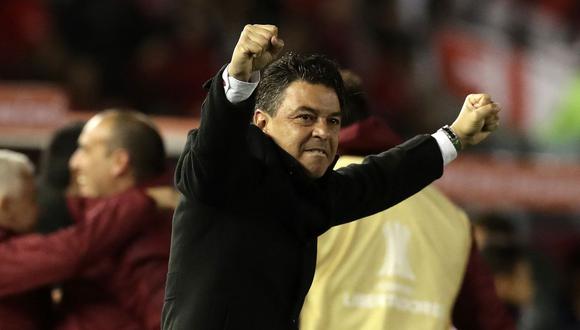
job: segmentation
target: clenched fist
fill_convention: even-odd
[[[242,81],[248,81],[253,71],[260,70],[277,58],[281,51],[284,45],[283,40],[278,38],[278,28],[273,25],[246,25],[242,32],[233,52],[231,61],[228,70],[230,75],[235,78]]]
[[[501,109],[497,103],[493,102],[488,94],[469,94],[466,98],[462,108],[457,118],[451,126],[453,130],[459,138],[463,147],[477,144],[486,138],[493,131],[499,127],[499,113]]]

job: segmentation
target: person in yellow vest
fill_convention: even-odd
[[[482,263],[473,242],[470,222],[465,213],[450,201],[434,187],[429,186],[396,206],[363,219],[333,228],[319,238],[316,273],[301,314],[300,330],[400,329],[405,330],[451,329],[454,325],[458,329],[514,329],[513,321],[495,294],[491,275]],[[385,123],[370,116],[346,128],[341,134],[341,144],[352,153],[369,152],[398,142],[396,136]],[[350,97],[346,103],[355,114],[351,118],[362,119],[361,110],[367,109],[360,86],[360,81],[349,74],[343,76]],[[341,167],[362,161],[362,157],[342,156],[336,166]]]

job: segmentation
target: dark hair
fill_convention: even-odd
[[[522,247],[515,244],[499,244],[497,245],[490,245],[485,247],[481,252],[482,255],[488,267],[489,267],[493,274],[506,275],[513,274],[516,267],[519,262],[528,262],[527,252]]]
[[[287,87],[294,81],[303,81],[313,84],[321,84],[334,90],[338,98],[341,110],[343,109],[344,103],[344,85],[336,62],[323,55],[303,55],[290,52],[270,64],[264,71],[260,82],[257,88],[256,101],[256,107],[274,116],[282,101],[283,95]]]
[[[481,227],[492,233],[497,234],[502,234],[510,236],[515,236],[517,233],[517,229],[515,225],[511,219],[507,215],[499,213],[485,213],[477,217],[475,217],[473,221],[474,225]]]
[[[109,149],[121,148],[126,150],[129,154],[131,164],[135,178],[138,182],[161,175],[165,169],[165,165],[166,155],[163,141],[155,125],[143,114],[135,111],[125,110],[108,110],[103,113],[104,116],[111,116],[112,121],[111,132],[111,139],[109,142]]]
[[[346,114],[341,121],[342,127],[346,127],[357,122],[364,120],[370,116],[370,112],[367,98],[363,90],[363,85],[360,77],[350,70],[344,69],[340,71],[344,84],[345,92],[345,100],[344,109]]]
[[[70,182],[69,160],[77,148],[77,140],[83,129],[85,121],[69,124],[57,130],[52,137],[46,149],[43,151],[40,169],[40,181],[41,185],[48,185],[54,188],[63,190],[67,188]]]

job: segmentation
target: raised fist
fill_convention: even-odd
[[[233,52],[231,61],[228,70],[230,75],[235,78],[242,81],[248,81],[252,72],[260,70],[277,58],[284,46],[283,40],[278,38],[278,28],[273,25],[246,25],[243,30]]]
[[[466,98],[462,108],[457,118],[451,126],[453,130],[458,136],[463,146],[475,145],[484,140],[493,131],[499,127],[499,113],[501,109],[497,103],[493,102],[488,94],[469,94]]]

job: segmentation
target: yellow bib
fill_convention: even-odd
[[[317,267],[313,283],[305,302],[301,316],[301,330],[406,329],[412,330],[449,329],[451,311],[463,278],[471,243],[470,224],[465,214],[434,188],[427,187],[415,195],[387,210],[357,221],[333,228],[319,238]],[[341,167],[354,162],[360,163],[362,158],[342,157],[336,167]]]

